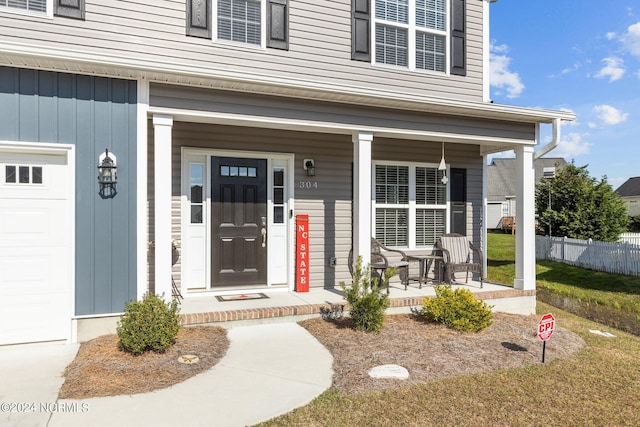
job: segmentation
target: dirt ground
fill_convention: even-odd
[[[299,323],[329,349],[334,358],[334,388],[353,393],[385,389],[466,374],[499,369],[512,368],[541,363],[542,343],[537,336],[538,316],[521,316],[495,313],[492,326],[478,333],[461,333],[437,324],[426,323],[413,315],[391,315],[386,317],[384,329],[378,334],[359,332],[351,328],[351,321],[347,318],[335,320],[312,319]],[[118,349],[116,335],[103,336],[82,344],[77,356],[65,371],[65,382],[60,391],[60,398],[79,399],[93,397],[142,393],[164,388],[182,381],[215,365],[226,353],[229,343],[224,328],[199,326],[181,329],[174,346],[163,354],[149,353],[139,356],[133,356]],[[570,357],[584,347],[585,343],[578,335],[557,326],[554,335],[547,343],[546,361]],[[410,375],[408,380],[371,379],[368,375],[369,369],[382,364],[397,364],[406,368]],[[198,355],[200,361],[196,364],[184,364],[177,362],[180,355]]]

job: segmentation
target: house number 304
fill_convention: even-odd
[[[305,181],[299,181],[299,188],[304,189],[318,188],[318,184],[317,182]]]

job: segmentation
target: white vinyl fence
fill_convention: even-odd
[[[634,245],[640,245],[640,233],[624,233],[619,236],[620,242],[625,242]]]
[[[561,262],[598,271],[627,275],[640,276],[640,245],[632,244],[628,242],[618,243],[612,243],[587,240],[581,240],[562,237],[536,236],[536,258]]]

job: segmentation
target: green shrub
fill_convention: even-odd
[[[439,285],[435,287],[436,298],[425,298],[420,314],[429,320],[441,323],[451,328],[462,331],[469,332],[477,332],[491,325],[492,321],[492,310],[493,306],[488,305],[484,302],[475,299],[471,291],[461,288],[454,290],[448,285]]]
[[[357,330],[368,332],[378,332],[382,329],[384,321],[384,313],[390,304],[388,296],[380,288],[380,279],[371,277],[371,270],[370,265],[363,269],[361,257],[358,257],[354,268],[353,277],[353,281],[350,287],[347,287],[344,282],[339,282],[345,293],[345,298],[351,307],[350,314]],[[395,273],[395,269],[386,269],[384,279],[386,285],[391,276]]]
[[[176,336],[179,330],[178,304],[175,299],[170,303],[166,303],[158,296],[151,293],[146,293],[141,301],[133,301],[126,304],[125,311],[117,326],[120,348],[137,355],[141,354],[147,351],[163,352],[174,344]]]

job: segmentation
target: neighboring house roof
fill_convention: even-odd
[[[640,197],[640,177],[632,177],[622,184],[616,191],[620,197]]]
[[[487,195],[488,201],[502,201],[516,195],[516,158],[495,158],[487,168]],[[563,167],[566,163],[565,158],[546,158],[542,157],[534,161],[535,175],[535,182],[539,183],[542,178],[544,169],[550,167]]]

